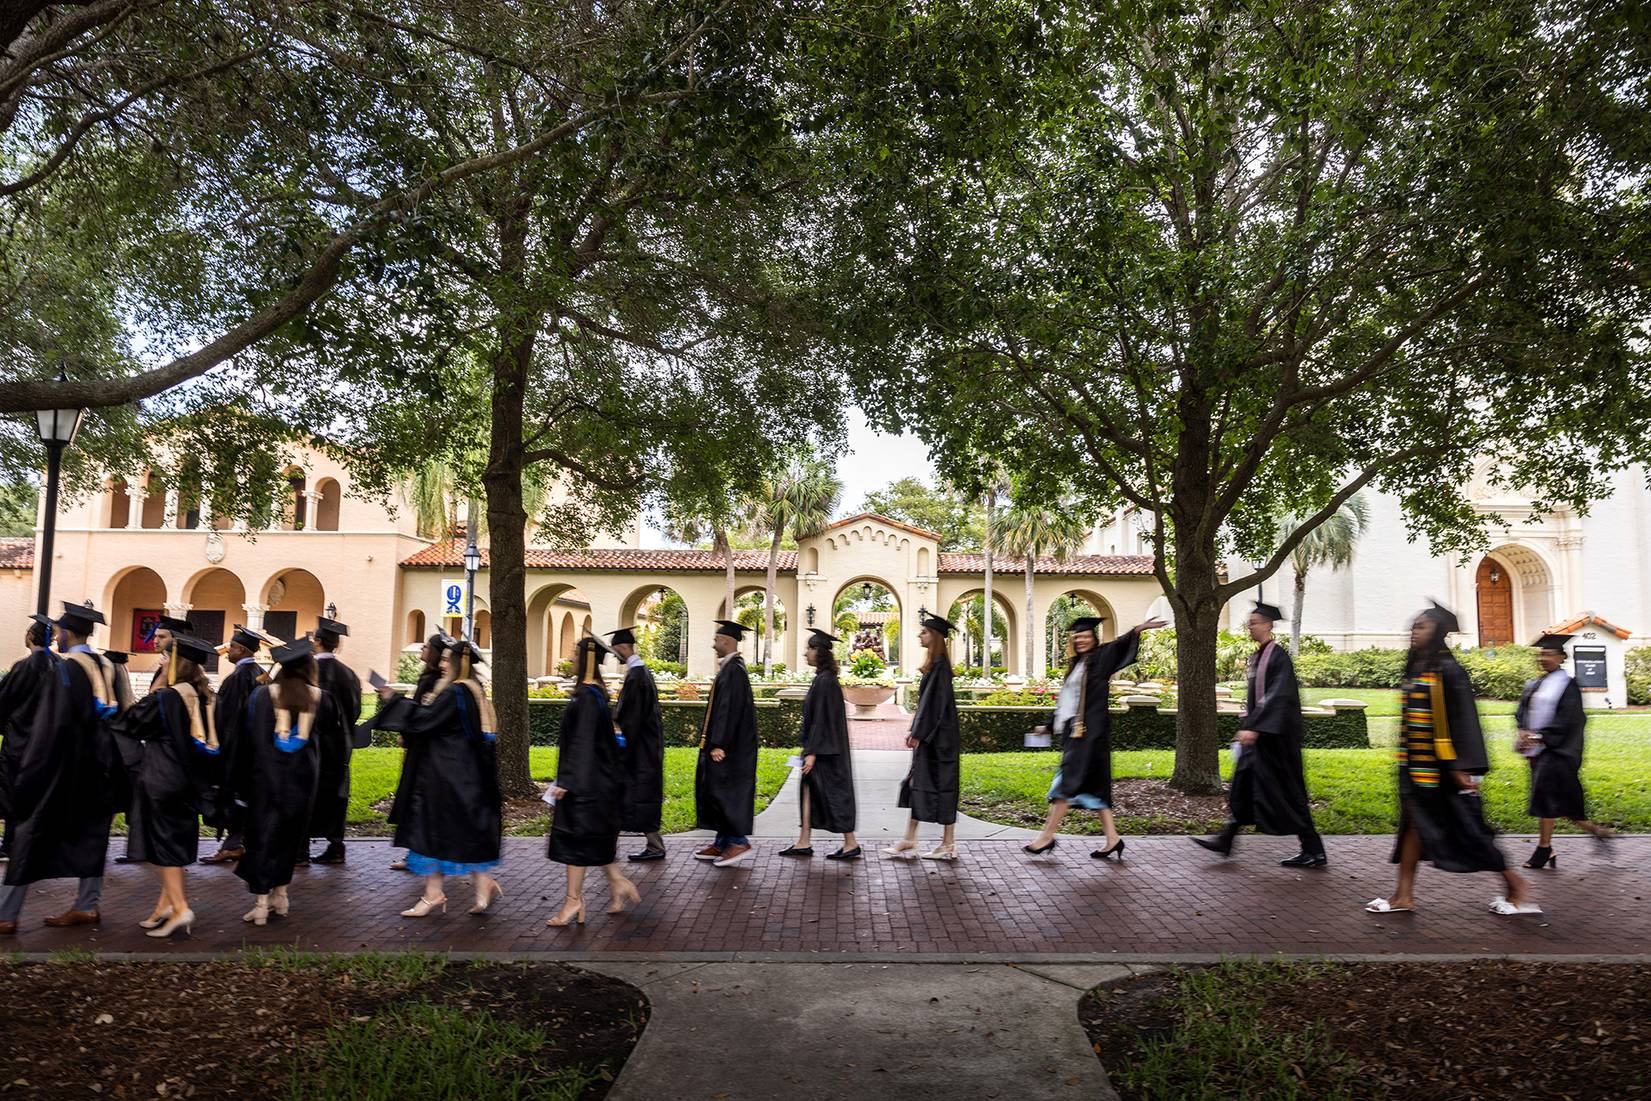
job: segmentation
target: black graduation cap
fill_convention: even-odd
[[[938,633],[943,637],[948,637],[956,629],[951,622],[939,616],[932,615],[920,621],[922,626]]]
[[[89,602],[82,604],[64,601],[63,610],[57,622],[67,629],[81,635],[90,635],[94,626],[107,623],[102,613],[94,609]]]
[[[129,657],[127,652],[108,650],[103,652],[103,656],[108,659],[111,663],[118,665],[124,665],[128,663]]]
[[[810,636],[808,642],[811,647],[822,642],[829,646],[843,641],[843,640],[823,630],[815,628],[810,628]]]
[[[167,616],[161,616],[155,622],[155,629],[164,629],[176,635],[181,634],[193,635],[195,629],[192,621],[187,618],[178,618]]]
[[[439,652],[450,648],[455,640],[451,637],[442,632],[438,632],[431,635],[427,641],[427,645],[431,646]]]
[[[308,637],[302,637],[289,643],[271,649],[271,656],[275,662],[284,667],[299,663],[311,657],[314,652],[314,644]]]
[[[260,649],[264,641],[263,637],[241,625],[237,624],[231,637],[231,641],[239,644],[255,653]]]
[[[1286,618],[1281,610],[1275,606],[1261,601],[1257,601],[1251,614],[1262,615],[1272,622],[1278,622]]]
[[[635,624],[608,633],[610,645],[628,644],[633,646],[637,643],[634,633]]]
[[[215,652],[214,645],[204,640],[188,635],[175,635],[172,644],[172,653],[199,664],[204,664],[209,661]]]
[[[316,637],[324,641],[336,642],[338,638],[348,636],[349,630],[346,624],[329,618],[319,617],[315,632]]]
[[[1563,653],[1567,643],[1574,637],[1568,634],[1545,633],[1532,644],[1537,648],[1543,650],[1553,650]]]
[[[1095,632],[1102,621],[1100,617],[1089,616],[1075,618],[1069,625],[1068,632]]]
[[[1432,617],[1437,624],[1442,635],[1461,632],[1460,623],[1456,614],[1430,598],[1431,608],[1424,612]]]
[[[448,649],[456,659],[468,656],[472,665],[485,664],[485,659],[479,649],[471,642],[454,638],[449,644]]]
[[[737,641],[742,640],[748,629],[744,625],[734,621],[724,620],[717,620],[718,629],[715,633],[729,637]]]

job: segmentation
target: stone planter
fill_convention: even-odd
[[[848,717],[852,719],[876,719],[876,710],[882,704],[893,698],[895,688],[891,685],[845,685],[842,689],[844,699],[853,709]]]

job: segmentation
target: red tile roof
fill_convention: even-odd
[[[628,548],[565,550],[529,548],[525,554],[528,569],[595,571],[720,572],[725,568],[721,555],[710,551],[679,549],[632,549]],[[1143,555],[1079,555],[1058,563],[1047,556],[1037,560],[1036,572],[1052,576],[1151,576],[1153,558]],[[411,568],[461,568],[464,545],[459,539],[443,544],[433,544],[405,558],[401,564]],[[984,571],[984,554],[938,554],[938,571],[943,574],[979,573]],[[738,550],[734,552],[735,569],[748,572],[767,570],[767,550]],[[1024,571],[1023,559],[994,557],[994,568],[1007,574]],[[776,566],[782,573],[796,570],[797,552],[780,551]],[[482,548],[484,569],[490,560],[488,548]]]
[[[1586,626],[1595,625],[1602,627],[1616,635],[1620,639],[1628,639],[1632,633],[1629,629],[1618,626],[1591,612],[1585,612],[1580,615],[1560,624],[1546,628],[1544,633],[1565,634],[1574,634]]]
[[[0,568],[21,569],[32,569],[35,564],[35,541],[33,537],[0,537]]]

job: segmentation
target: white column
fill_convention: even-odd
[[[127,528],[142,528],[143,504],[147,496],[147,490],[140,486],[128,485],[125,492],[128,499],[128,507]]]
[[[165,495],[165,513],[161,527],[168,529],[178,529],[178,515],[180,496],[177,488],[169,488]]]
[[[268,609],[267,605],[249,603],[242,606],[246,616],[244,625],[250,630],[262,630],[264,625],[264,617]]]
[[[303,530],[316,530],[316,526],[321,495],[316,489],[306,489],[302,495],[307,501],[305,511],[304,526]]]
[[[179,619],[187,619],[193,604],[180,602],[164,602],[163,607],[165,614],[169,617]]]

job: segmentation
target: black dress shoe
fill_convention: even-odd
[[[782,856],[801,857],[811,857],[814,852],[812,846],[801,847],[793,846],[780,851],[778,855]]]
[[[862,858],[862,851],[861,847],[857,846],[851,850],[846,850],[840,849],[832,853],[828,854],[825,858],[829,860],[857,860]]]
[[[1093,850],[1090,854],[1092,858],[1103,860],[1116,855],[1121,862],[1125,846],[1125,840],[1121,837],[1117,843],[1108,848]]]
[[[1191,837],[1190,840],[1197,845],[1209,851],[1214,852],[1224,857],[1231,856],[1231,841],[1223,838],[1213,838]]]
[[[329,843],[321,853],[311,856],[311,863],[333,865],[346,863],[346,857],[345,846],[341,843]]]
[[[1055,848],[1058,843],[1058,839],[1052,838],[1048,843],[1042,846],[1036,846],[1029,844],[1023,846],[1023,851],[1032,855],[1039,855],[1047,852]]]
[[[1279,861],[1280,865],[1286,867],[1309,867],[1316,868],[1328,866],[1327,856],[1323,853],[1313,854],[1301,853],[1296,856]]]
[[[664,850],[648,848],[636,853],[629,854],[627,859],[632,862],[647,862],[664,860],[666,855]]]

